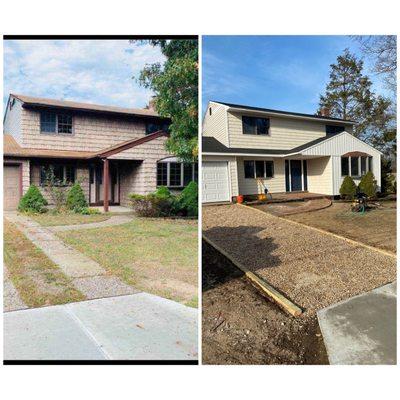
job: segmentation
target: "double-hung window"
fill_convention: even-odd
[[[270,120],[267,118],[263,118],[246,116],[242,116],[242,124],[243,134],[263,135],[267,135],[269,134],[270,124]]]
[[[191,181],[198,181],[198,163],[193,163],[171,162],[162,161],[157,163],[157,186],[161,186],[174,187],[178,188],[187,186]]]
[[[256,178],[272,178],[274,175],[274,166],[273,161],[255,160],[257,161],[251,160],[244,160],[244,170],[245,178],[253,179]]]
[[[40,127],[42,133],[67,134],[72,134],[73,130],[73,125],[72,116],[67,114],[61,114],[50,112],[40,112]]]

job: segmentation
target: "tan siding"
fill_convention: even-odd
[[[307,173],[308,191],[312,193],[317,193],[329,195],[333,195],[333,188],[332,165],[332,161],[331,157],[320,157],[322,158],[310,159],[307,160]]]
[[[267,158],[263,159],[257,158],[257,160],[272,160],[274,163],[274,178],[267,178],[263,180],[265,187],[272,193],[285,192],[285,165],[283,159],[274,158]],[[259,194],[264,193],[264,187],[259,187],[256,179],[245,178],[244,173],[244,160],[254,160],[250,157],[246,157],[240,158],[238,157],[237,167],[238,171],[239,192],[243,195],[248,195]]]
[[[225,145],[229,146],[228,136],[227,129],[227,114],[225,106],[213,103],[210,103],[206,111],[203,124],[203,136],[212,136]],[[209,110],[210,106],[212,109],[212,116],[209,115]]]
[[[326,135],[325,130],[325,124],[320,122],[305,121],[294,119],[274,117],[270,117],[270,135],[266,136],[256,135],[246,135],[242,133],[242,123],[241,114],[233,113],[228,113],[229,129],[229,135],[230,147],[258,149],[291,149]]]

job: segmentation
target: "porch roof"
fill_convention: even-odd
[[[12,157],[31,158],[50,158],[73,159],[87,160],[97,158],[105,158],[131,148],[163,136],[169,135],[163,131],[159,131],[137,139],[137,138],[122,142],[99,151],[95,152],[83,151],[63,150],[41,149],[36,149],[21,147],[12,135],[8,134],[3,134],[3,152],[4,156]]]

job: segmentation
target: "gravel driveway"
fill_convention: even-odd
[[[225,205],[227,206],[203,207],[203,233],[239,261],[261,276],[305,310],[304,317],[313,315],[317,310],[350,297],[383,285],[396,279],[396,264],[395,259],[365,248],[357,246],[306,228],[294,225],[272,215],[236,205]]]

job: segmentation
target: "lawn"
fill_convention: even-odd
[[[46,213],[44,214],[30,215],[30,218],[43,226],[52,226],[71,225],[84,224],[104,221],[110,218],[111,214],[102,214],[84,215],[72,213],[66,213],[54,214]]]
[[[128,284],[132,285],[141,290],[178,301],[193,307],[197,307],[197,285],[198,271],[197,264],[198,252],[197,221],[136,218],[130,222],[122,225],[81,231],[58,232],[58,236],[68,244],[95,260],[106,269],[108,273],[118,276]]]
[[[333,203],[331,207],[317,211],[286,216],[286,218],[328,231],[337,234],[380,248],[394,252],[396,252],[396,201],[382,202],[382,207],[362,214],[351,212],[349,203]]]
[[[14,225],[5,220],[4,225],[4,262],[7,268],[11,280],[25,304],[30,307],[36,307],[74,302],[86,299],[79,291],[74,288],[70,279],[39,249],[18,230]]]

